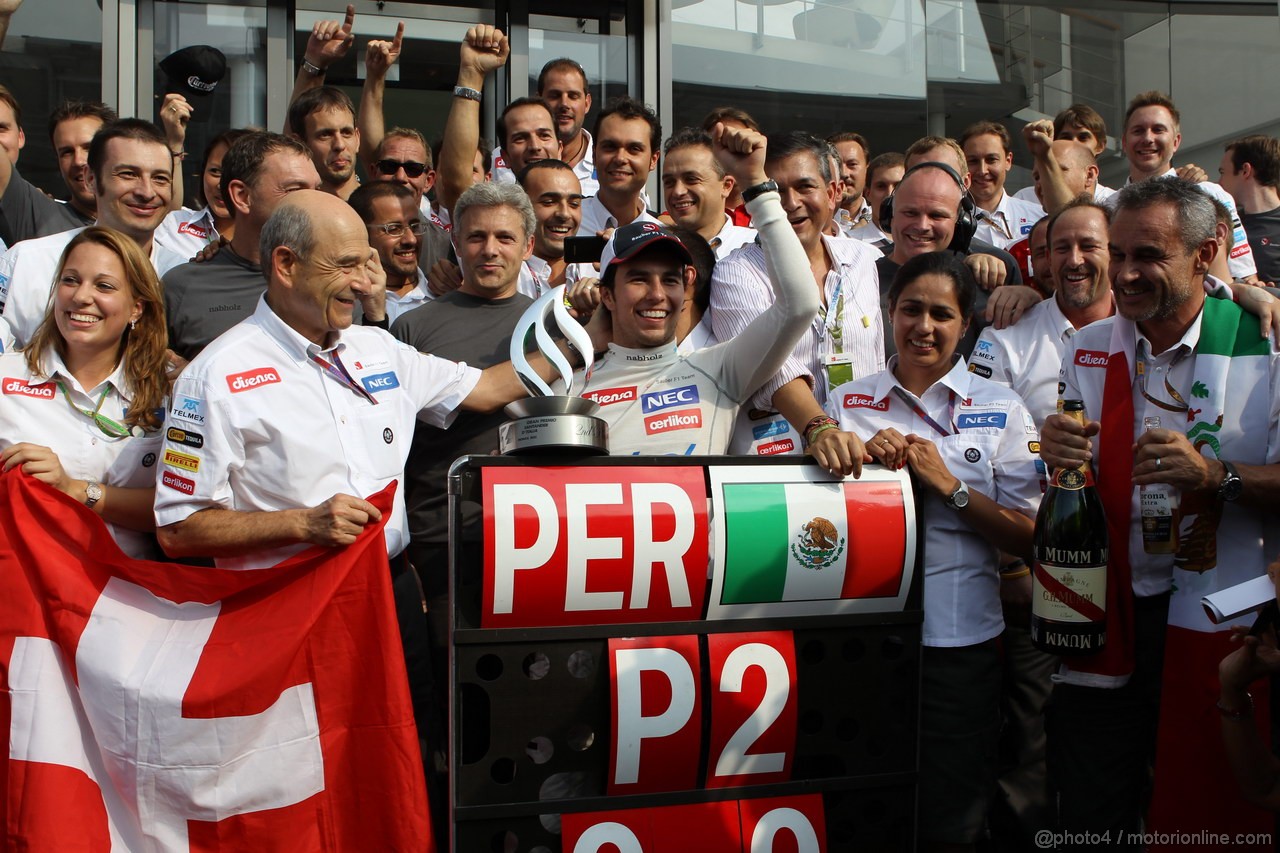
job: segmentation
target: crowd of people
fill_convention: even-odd
[[[352,10],[344,21],[318,22],[308,40],[283,129],[226,128],[205,149],[193,207],[184,206],[181,172],[193,102],[178,91],[164,96],[156,121],[119,117],[105,103],[65,103],[52,112],[48,147],[24,137],[20,104],[0,86],[1,458],[86,505],[109,525],[126,554],[242,568],[271,565],[309,546],[342,547],[381,514],[364,496],[400,482],[385,534],[408,675],[430,775],[443,771],[440,673],[447,647],[449,530],[446,473],[456,457],[495,452],[502,407],[527,393],[508,360],[515,325],[532,301],[558,285],[596,348],[582,394],[599,404],[613,455],[808,455],[834,476],[858,477],[865,463],[910,469],[922,494],[924,604],[918,833],[923,849],[1025,849],[1039,830],[1124,833],[1144,827],[1163,687],[1165,626],[1186,616],[1178,595],[1261,576],[1278,548],[1265,534],[1280,494],[1280,312],[1280,139],[1250,135],[1227,143],[1216,175],[1172,162],[1180,143],[1178,107],[1159,91],[1134,96],[1119,134],[1130,175],[1118,191],[1100,185],[1096,158],[1108,140],[1103,117],[1083,103],[1024,127],[1020,146],[996,120],[873,156],[874,127],[818,136],[768,130],[731,105],[665,137],[653,109],[628,96],[594,107],[583,66],[565,57],[542,68],[535,95],[504,105],[493,149],[481,137],[482,90],[511,52],[503,32],[480,24],[466,33],[443,139],[434,147],[413,127],[386,127],[382,100],[403,36],[364,44],[366,75],[358,106],[324,75],[354,44]],[[1063,661],[1036,650],[1029,638],[1033,520],[1050,470],[1092,464],[1108,507],[1113,585],[1105,660]],[[1248,684],[1280,669],[1274,634],[1260,634],[1222,664],[1223,751],[1252,801],[1276,806],[1279,775],[1259,736]],[[1187,529],[1169,548],[1144,539],[1142,494],[1163,487],[1180,497]],[[22,178],[19,159],[56,155],[67,193],[57,201]],[[479,513],[466,507],[460,548],[480,560]],[[1016,155],[1032,165],[1033,185],[1015,193],[1006,184]],[[577,237],[600,237],[598,258],[566,257]],[[1085,425],[1057,413],[1062,398],[1084,400]],[[662,198],[645,193],[656,169]]]

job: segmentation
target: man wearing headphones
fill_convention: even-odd
[[[1008,253],[973,239],[976,224],[974,203],[959,172],[947,163],[936,161],[914,163],[904,175],[894,194],[886,199],[881,212],[883,228],[890,233],[893,241],[885,250],[886,254],[876,262],[881,295],[884,328],[888,328],[887,292],[897,271],[907,260],[919,254],[947,250],[959,253],[972,260],[974,265],[1004,267],[1003,284],[1021,284],[1022,280],[1016,262]],[[971,351],[983,324],[974,321],[956,350],[967,357]],[[980,291],[975,319],[981,319],[987,307],[987,293]],[[896,352],[891,335],[885,334],[886,356]],[[1008,309],[1018,316],[1027,306]],[[1000,316],[1000,326],[1013,321]],[[1033,304],[1039,298],[1028,298],[1028,304]],[[1019,293],[1019,305],[1024,295]]]

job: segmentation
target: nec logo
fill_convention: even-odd
[[[645,419],[645,432],[650,435],[674,430],[695,429],[702,427],[701,411],[697,408],[670,412],[666,414]]]
[[[635,402],[637,395],[636,385],[628,387],[610,388],[584,393],[583,397],[592,400],[601,406],[626,402]]]
[[[365,389],[370,392],[384,391],[396,388],[400,385],[397,375],[394,371],[363,377],[361,382]]]
[[[42,399],[53,399],[56,395],[55,384],[47,383],[36,385],[30,385],[24,380],[16,378],[4,378],[3,383],[3,394],[8,395],[19,395]]]
[[[236,374],[229,375],[225,377],[231,393],[238,393],[261,386],[281,382],[280,376],[274,368],[264,367]]]
[[[662,410],[674,406],[682,406],[700,402],[697,386],[689,385],[664,391],[645,394],[642,398],[642,411],[646,414]]]
[[[1109,356],[1106,352],[1097,351],[1077,350],[1075,360],[1075,364],[1082,367],[1100,367],[1105,368],[1109,360]]]
[[[981,428],[993,428],[1002,429],[1006,426],[1007,417],[1006,413],[999,412],[991,413],[962,413],[957,418],[957,425],[958,429]]]
[[[184,222],[179,225],[177,229],[179,233],[188,234],[195,236],[201,239],[207,239],[209,235],[208,230],[190,222]]]
[[[193,495],[195,490],[195,482],[189,479],[172,472],[165,470],[162,476],[162,484],[170,488],[188,495]]]
[[[844,396],[843,404],[844,408],[869,408],[884,412],[889,410],[889,402],[887,398],[882,401],[876,401],[870,396],[858,394],[848,394]]]

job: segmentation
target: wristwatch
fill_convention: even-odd
[[[102,486],[97,481],[91,480],[86,481],[86,493],[85,506],[91,508],[103,498],[104,492]]]
[[[1225,469],[1225,475],[1218,487],[1217,494],[1220,500],[1227,502],[1234,502],[1241,496],[1243,489],[1243,482],[1235,466],[1230,462],[1223,460],[1219,460]]]
[[[742,196],[744,204],[753,200],[763,194],[769,192],[776,192],[780,190],[775,180],[767,180],[742,190]]]
[[[946,505],[955,510],[962,510],[968,506],[970,497],[969,490],[966,484],[962,481],[958,481],[958,485],[946,500]]]

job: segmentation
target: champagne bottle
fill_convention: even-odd
[[[1105,645],[1106,582],[1109,542],[1104,508],[1095,484],[1091,465],[1086,462],[1076,468],[1062,468],[1055,471],[1039,508],[1034,531],[1034,556],[1032,589],[1031,639],[1035,646],[1048,653],[1062,655],[1089,655],[1101,651]],[[1081,400],[1065,400],[1062,413],[1084,424],[1084,406]]]
[[[1177,553],[1179,541],[1179,529],[1177,519],[1179,507],[1179,493],[1173,487],[1163,484],[1141,485],[1140,492],[1141,521],[1144,550],[1146,554],[1172,554]],[[1160,417],[1152,416],[1143,418],[1144,432],[1161,427]]]

